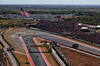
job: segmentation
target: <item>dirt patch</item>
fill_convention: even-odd
[[[56,47],[62,52],[63,52],[63,53],[67,59],[71,62],[73,66],[100,66],[100,59],[98,58],[93,57],[79,52],[72,50],[71,50],[67,48],[62,47],[58,46],[60,47]]]
[[[10,20],[0,19],[0,21],[8,21]]]
[[[18,60],[20,64],[20,66],[31,66],[29,61],[28,60],[27,56],[25,55],[20,54],[16,53],[13,52],[13,53]]]

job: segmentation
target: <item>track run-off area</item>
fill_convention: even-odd
[[[38,38],[44,39],[49,41],[53,41],[57,43],[58,44],[69,47],[72,47],[74,43],[75,44],[78,44],[79,45],[77,49],[82,51],[87,52],[94,55],[100,56],[100,49],[95,47],[80,43],[81,42],[77,42],[66,38],[59,37],[58,35],[51,34],[51,33],[39,30],[28,30],[30,31],[16,32],[12,35],[13,40],[16,44],[16,46],[15,47],[21,50],[24,50],[25,49],[25,51],[30,62],[32,66],[51,66],[48,60],[45,56],[44,53],[43,54],[41,48],[37,47],[39,48],[33,47],[35,48],[29,46],[32,45],[38,45],[38,44],[35,38],[37,37]],[[24,49],[22,49],[23,47]],[[19,40],[16,40],[17,39]]]

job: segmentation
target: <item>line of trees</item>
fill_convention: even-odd
[[[100,25],[100,13],[98,12],[90,12],[90,14],[89,12],[87,16],[80,16],[76,18],[73,18],[63,19],[67,21],[72,21],[81,23],[93,25]]]
[[[28,13],[33,14],[66,14],[75,13],[77,11],[27,11]],[[20,10],[19,12],[15,11],[0,11],[0,14],[20,14]]]

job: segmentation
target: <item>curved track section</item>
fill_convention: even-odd
[[[98,55],[100,55],[100,49],[99,49],[86,45],[76,42],[69,40],[58,37],[54,35],[42,34],[36,34],[32,35],[27,35],[31,37],[36,37],[48,40],[57,42],[58,43],[70,46],[73,46],[73,44],[78,44],[80,46],[77,48],[83,49],[90,52],[94,53]]]
[[[78,49],[80,49],[90,53],[93,54],[100,56],[100,49],[97,49],[97,48],[82,44],[82,43],[77,42],[67,39],[62,38],[55,35],[47,34],[42,34],[44,33],[40,34],[42,33],[38,34],[26,35],[22,35],[22,38],[21,36],[19,37],[23,39],[20,41],[23,41],[24,49],[28,50],[25,52],[30,54],[28,55],[32,58],[30,59],[31,65],[34,64],[36,66],[47,66],[48,65],[46,61],[45,62],[43,55],[42,57],[41,53],[38,48],[31,48],[30,45],[36,45],[36,44],[33,38],[36,37],[44,39],[51,41],[53,41],[65,46],[69,46],[72,47],[74,43],[75,44],[78,44],[79,45]]]

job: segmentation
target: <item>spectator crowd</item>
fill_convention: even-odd
[[[94,31],[95,32],[91,31],[88,32],[80,31],[80,27],[78,26],[78,22],[74,22],[62,21],[41,21],[39,22],[34,26],[40,29],[49,31],[59,33],[65,36],[69,36],[80,39],[94,43],[99,44],[100,44],[100,33],[98,33]]]

